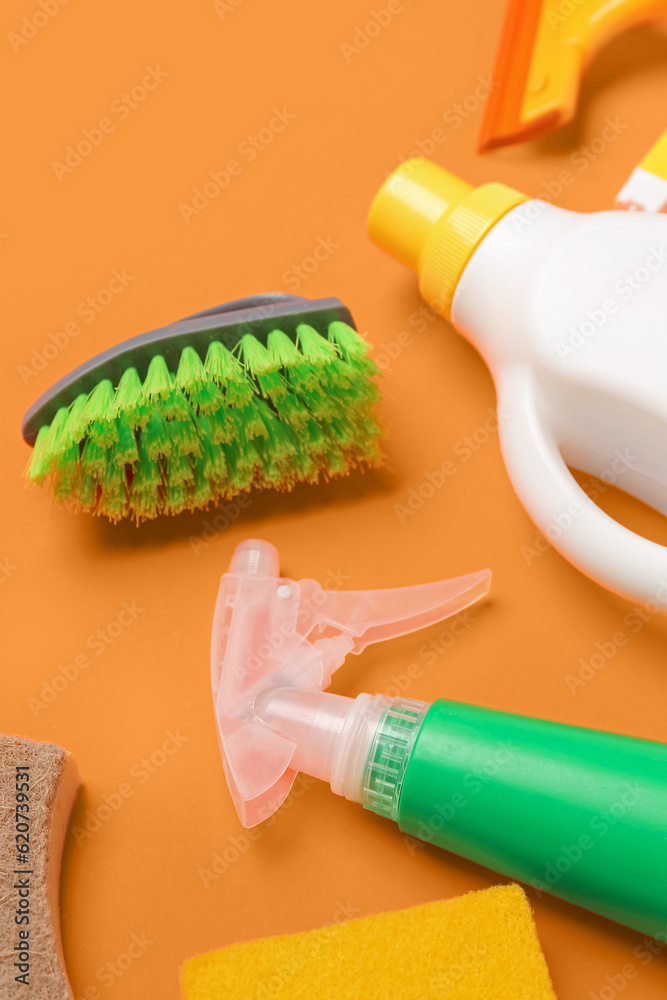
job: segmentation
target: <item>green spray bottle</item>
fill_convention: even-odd
[[[376,591],[325,591],[313,580],[296,581],[279,577],[278,551],[266,541],[248,540],[237,547],[228,573],[223,575],[215,613],[211,658],[214,707],[224,770],[241,823],[249,828],[268,818],[285,799],[299,770],[330,783],[333,791],[397,822],[402,831],[652,936],[667,936],[667,744],[546,721],[442,699],[430,704],[406,698],[364,694],[352,699],[324,691],[348,653],[360,653],[368,644],[410,632],[456,614],[488,592],[490,571],[420,586]]]

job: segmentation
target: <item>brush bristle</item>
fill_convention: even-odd
[[[346,474],[359,465],[375,466],[382,462],[378,442],[381,432],[376,412],[380,395],[375,380],[379,371],[367,354],[367,344],[352,327],[338,321],[330,323],[325,336],[303,323],[297,329],[296,343],[278,329],[269,334],[266,346],[247,333],[231,351],[220,342],[212,342],[203,361],[192,346],[183,349],[177,371],[171,372],[164,357],[155,355],[142,382],[135,368],[127,368],[115,388],[107,378],[57,412],[50,425],[40,428],[26,476],[31,484],[52,483],[55,499],[81,510],[104,515],[114,522],[129,516],[138,522],[162,514],[197,509],[255,488],[289,490],[299,481],[311,482]]]

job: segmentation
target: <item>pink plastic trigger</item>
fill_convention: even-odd
[[[299,769],[328,781],[332,749],[350,711],[351,700],[324,692],[334,671],[343,663],[348,652],[360,653],[368,644],[403,635],[458,613],[488,592],[491,572],[483,571],[447,581],[404,588],[370,591],[325,591],[314,580],[295,581],[279,577],[278,551],[266,541],[248,540],[237,547],[229,571],[222,578],[216,608],[211,647],[211,675],[218,736],[226,778],[242,825],[250,827],[272,814],[286,797]]]
[[[354,637],[351,652],[359,653],[370,644],[394,638],[423,628],[458,613],[488,593],[490,586],[491,572],[485,570],[460,577],[428,584],[399,588],[368,591],[325,591],[312,581],[301,581],[302,593],[308,598],[307,605],[317,609],[305,623],[313,628],[321,624],[329,625]],[[311,584],[314,589],[309,593]]]

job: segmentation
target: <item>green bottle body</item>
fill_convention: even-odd
[[[529,718],[442,699],[431,705],[420,725],[404,771],[396,817],[402,832],[433,844],[647,934],[667,940],[667,744]]]

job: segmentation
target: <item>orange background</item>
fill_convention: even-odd
[[[664,618],[637,624],[628,604],[591,583],[549,549],[530,562],[523,551],[540,539],[509,485],[494,432],[481,431],[495,400],[491,378],[474,350],[440,318],[419,324],[416,277],[370,244],[364,228],[368,204],[385,175],[438,128],[445,134],[430,156],[474,183],[497,179],[534,194],[566,168],[575,178],[555,202],[576,209],[604,209],[664,125],[667,37],[657,29],[634,32],[606,49],[587,79],[577,124],[543,141],[480,158],[474,154],[482,107],[458,118],[456,108],[491,70],[502,18],[502,0],[455,4],[405,0],[381,33],[355,54],[342,47],[371,16],[369,0],[210,3],[170,9],[156,3],[66,4],[24,44],[10,42],[39,3],[11,0],[2,12],[5,200],[0,220],[5,312],[1,394],[5,473],[2,493],[3,731],[61,743],[75,754],[84,780],[65,850],[62,895],[64,945],[76,998],[178,997],[178,967],[187,956],[232,942],[322,926],[334,920],[451,896],[501,881],[488,871],[427,846],[411,850],[395,827],[313,783],[253,843],[244,840],[222,776],[210,702],[208,648],[218,582],[236,544],[248,535],[267,538],[280,549],[284,573],[359,589],[414,584],[490,567],[494,573],[491,598],[471,611],[474,622],[431,667],[417,651],[448,625],[369,650],[340,669],[332,689],[348,695],[386,690],[415,662],[421,667],[408,692],[429,702],[440,695],[567,722],[667,741]],[[206,532],[216,511],[190,513],[137,527],[69,514],[20,480],[29,453],[18,432],[22,413],[52,382],[95,353],[124,338],[228,299],[270,289],[342,298],[384,365],[387,471],[253,499],[224,531]],[[540,937],[560,1000],[595,997],[631,964],[623,1000],[663,998],[667,989],[667,949],[647,962],[641,936],[567,904],[531,894]],[[608,487],[603,506],[658,540],[667,541],[663,519]],[[232,158],[243,167],[220,195],[186,223],[179,206]],[[401,522],[395,507],[448,457],[458,470],[422,508]],[[53,164],[106,116],[115,126],[82,162],[58,178]],[[630,639],[591,680],[572,691],[566,681],[619,629]],[[602,133],[607,116],[628,126],[584,171],[570,157]],[[276,107],[295,116],[252,161],[238,147],[270,123]],[[78,305],[107,286],[114,268],[133,278],[89,323]],[[168,74],[139,105],[122,114],[116,102],[140,83],[150,65]],[[296,289],[294,274],[321,239],[338,245]],[[124,603],[144,609],[108,646],[94,637],[117,619]],[[109,971],[135,934],[146,949],[120,977]],[[37,371],[48,338],[75,321],[78,331]],[[74,662],[78,675],[47,705],[43,688]],[[160,751],[169,731],[187,739],[169,756]],[[457,444],[476,432],[479,443],[466,461]],[[80,832],[99,807],[105,819],[89,837]]]

